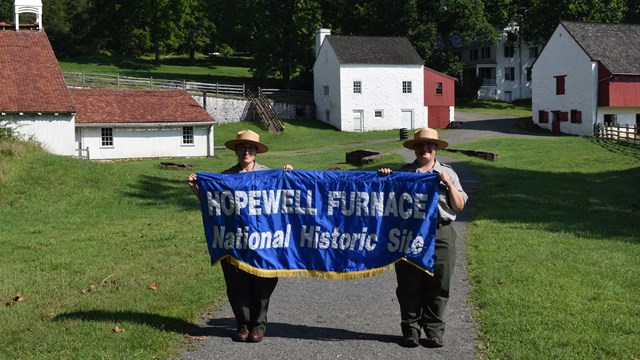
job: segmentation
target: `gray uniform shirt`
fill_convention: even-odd
[[[441,182],[438,190],[439,196],[438,201],[439,221],[454,221],[456,218],[456,213],[450,207],[448,200],[448,192],[445,185]],[[454,185],[462,195],[465,203],[467,202],[468,196],[462,187],[457,173],[448,165],[440,163],[436,158],[433,168],[428,172],[441,173],[445,173],[449,175]],[[415,160],[413,163],[409,163],[404,165],[396,171],[407,172],[419,172],[417,163]]]
[[[230,168],[223,171],[222,174],[235,174],[239,173],[243,170],[242,169],[239,163],[234,166]],[[255,161],[252,171],[268,170],[271,169],[267,167],[259,164]]]

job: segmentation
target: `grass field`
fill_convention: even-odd
[[[0,358],[32,359],[87,358],[93,359],[168,358],[199,338],[201,316],[226,298],[219,268],[209,265],[197,203],[184,181],[191,170],[219,172],[235,162],[232,151],[218,150],[215,158],[172,159],[194,165],[192,170],[163,169],[159,160],[99,163],[54,156],[3,138],[0,142],[0,314]],[[497,152],[500,160],[494,163],[453,154],[484,177],[479,192],[471,201],[474,221],[469,228],[468,243],[475,312],[481,332],[482,357],[492,359],[640,359],[640,266],[640,208],[640,149],[610,142],[578,137],[539,137],[532,139],[495,139],[455,145],[460,148]],[[290,163],[299,169],[355,168],[344,162],[344,152],[365,147],[389,154],[363,170],[399,166],[403,158],[391,152],[401,147],[397,132],[342,133],[317,123],[288,122],[285,134],[275,136],[247,123],[220,125],[215,128],[215,144],[221,144],[243,127],[258,130],[272,151],[259,156],[259,162],[274,168]]]

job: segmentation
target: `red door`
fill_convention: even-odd
[[[448,127],[450,120],[450,112],[448,106],[430,106],[428,109],[428,126],[431,128],[444,128]]]
[[[555,133],[560,133],[560,121],[556,119],[555,118],[552,122],[552,132]]]

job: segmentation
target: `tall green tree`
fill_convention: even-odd
[[[280,77],[287,85],[295,74],[308,78],[313,65],[314,55],[314,40],[315,32],[321,25],[321,14],[319,4],[314,0],[251,0],[249,3],[254,15],[251,31],[251,52],[255,60],[252,70],[255,77],[261,78],[270,77]]]
[[[183,9],[180,18],[179,28],[180,48],[187,52],[189,56],[189,61],[191,65],[195,64],[195,55],[197,51],[204,51],[212,42],[215,37],[216,26],[210,19],[206,11],[206,2],[202,0],[185,0],[183,3]]]

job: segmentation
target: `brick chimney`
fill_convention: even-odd
[[[16,31],[19,31],[19,15],[23,13],[30,13],[36,15],[36,21],[38,25],[38,30],[42,31],[43,28],[42,23],[42,0],[15,0],[14,5],[15,23]]]

